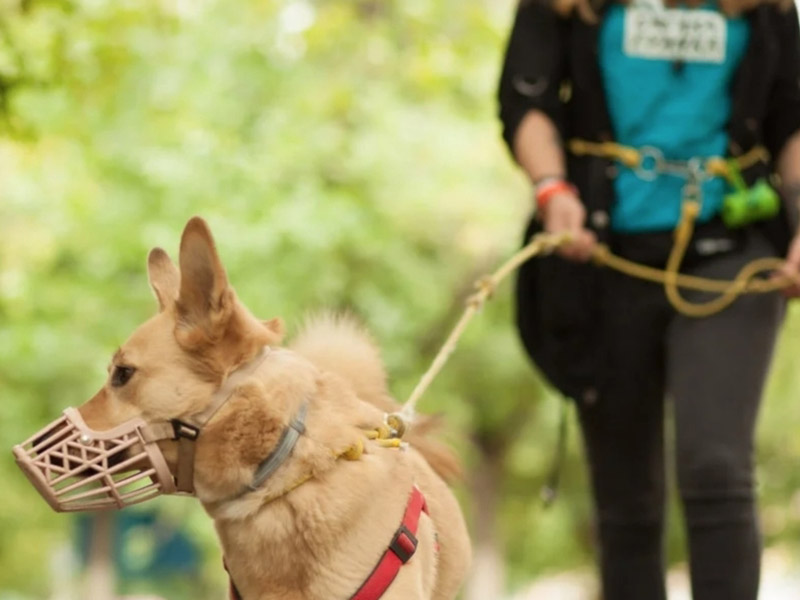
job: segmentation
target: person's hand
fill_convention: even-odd
[[[782,275],[794,279],[795,283],[782,291],[787,298],[795,298],[800,297],[800,283],[797,282],[800,277],[800,231],[795,236],[790,244],[784,267],[779,271],[778,276]]]
[[[584,227],[586,218],[585,208],[575,193],[568,191],[564,191],[553,195],[542,209],[541,217],[546,233],[569,233],[574,241],[559,248],[558,253],[568,259],[579,261],[587,261],[592,255],[593,250],[597,243],[595,234]],[[800,262],[800,243],[798,249],[798,259]]]

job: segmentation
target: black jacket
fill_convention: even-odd
[[[597,58],[598,25],[587,24],[576,17],[561,18],[539,0],[523,0],[518,9],[505,56],[499,90],[500,113],[504,139],[511,149],[517,128],[527,112],[538,108],[552,118],[564,140],[575,137],[597,141],[614,139]],[[526,262],[517,277],[517,324],[528,353],[545,376],[566,396],[576,398],[596,396],[599,364],[597,353],[599,270],[591,265],[571,263],[555,256]],[[800,129],[800,35],[796,8],[784,12],[769,4],[748,12],[752,38],[734,80],[732,117],[728,127],[730,155],[737,156],[760,144],[766,146],[773,157],[777,157],[790,136]],[[611,160],[594,157],[567,156],[568,177],[578,187],[587,209],[587,225],[597,233],[599,240],[616,245],[608,230],[610,208],[614,200],[613,180],[616,170]],[[663,263],[671,243],[671,232],[644,234],[625,240],[631,258],[653,264]],[[793,230],[785,210],[774,220],[760,224],[781,255],[785,252]],[[743,174],[749,183],[770,174],[773,165],[760,165]],[[533,219],[526,230],[526,241],[539,227]],[[713,223],[698,230],[698,237],[720,225]]]

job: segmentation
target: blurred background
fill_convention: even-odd
[[[260,317],[284,316],[291,333],[309,311],[329,307],[352,311],[365,322],[382,345],[396,398],[405,400],[453,324],[474,281],[517,249],[531,202],[528,185],[501,145],[494,96],[501,55],[515,0],[0,0],[0,533],[0,600],[109,600],[108,590],[124,598],[221,599],[227,585],[211,522],[193,499],[164,498],[99,519],[54,514],[14,465],[9,449],[70,406],[82,403],[103,384],[108,358],[129,333],[156,309],[144,273],[146,252],[157,244],[176,256],[180,232],[187,218],[198,213],[208,219],[239,297]],[[510,284],[506,284],[468,331],[453,359],[420,404],[423,411],[445,413],[452,439],[466,463],[470,479],[457,489],[471,525],[477,556],[465,599],[592,599],[592,531],[586,485],[573,421],[559,502],[545,511],[538,497],[554,456],[561,403],[531,371],[511,326]],[[789,312],[759,428],[759,477],[767,551],[764,599],[795,598],[800,594],[800,354],[800,316],[797,305]],[[683,535],[675,507],[668,537],[676,598],[689,598],[682,577]]]

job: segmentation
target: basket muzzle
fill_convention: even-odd
[[[255,357],[232,372],[212,396],[204,409],[185,418],[149,423],[137,416],[109,430],[95,431],[86,424],[79,411],[73,408],[66,409],[61,417],[45,427],[21,444],[14,446],[13,451],[17,463],[34,486],[55,511],[70,512],[120,508],[145,501],[163,494],[194,494],[194,478],[196,443],[200,432],[234,393],[236,387],[255,373],[272,350],[266,345]],[[173,475],[157,442],[169,440],[177,443],[177,461]]]
[[[13,452],[17,463],[34,486],[55,511],[66,512],[120,508],[148,500],[162,494],[176,493],[175,482],[162,452],[157,443],[146,435],[147,425],[142,418],[134,418],[110,430],[96,432],[86,424],[78,410],[68,407],[61,417],[46,426],[23,443],[15,446]]]

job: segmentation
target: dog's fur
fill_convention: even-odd
[[[388,449],[368,441],[363,456],[354,462],[335,457],[343,450],[364,440],[364,428],[380,426],[385,412],[397,408],[387,389],[384,368],[374,343],[351,319],[324,316],[310,322],[290,348],[278,348],[284,333],[281,320],[259,321],[238,301],[228,282],[206,223],[196,217],[188,222],[182,237],[178,270],[163,250],[153,249],[148,258],[149,279],[159,304],[159,313],[139,327],[115,355],[110,370],[120,365],[137,369],[124,386],[107,384],[79,410],[89,426],[102,431],[139,415],[149,422],[188,416],[201,411],[226,376],[255,356],[264,345],[274,347],[253,376],[240,385],[198,437],[194,482],[197,496],[215,523],[230,573],[245,600],[345,600],[353,594],[374,568],[401,522],[412,486],[416,483],[427,499],[429,514],[420,516],[418,551],[386,592],[384,600],[444,600],[454,598],[468,569],[470,545],[462,514],[452,493],[439,475],[453,475],[458,464],[442,446],[424,436],[424,427],[415,429],[409,449]],[[289,460],[255,492],[244,493],[258,464],[271,453],[285,427],[306,400],[309,404],[306,433],[299,440]],[[161,442],[170,467],[175,469],[176,442]]]

